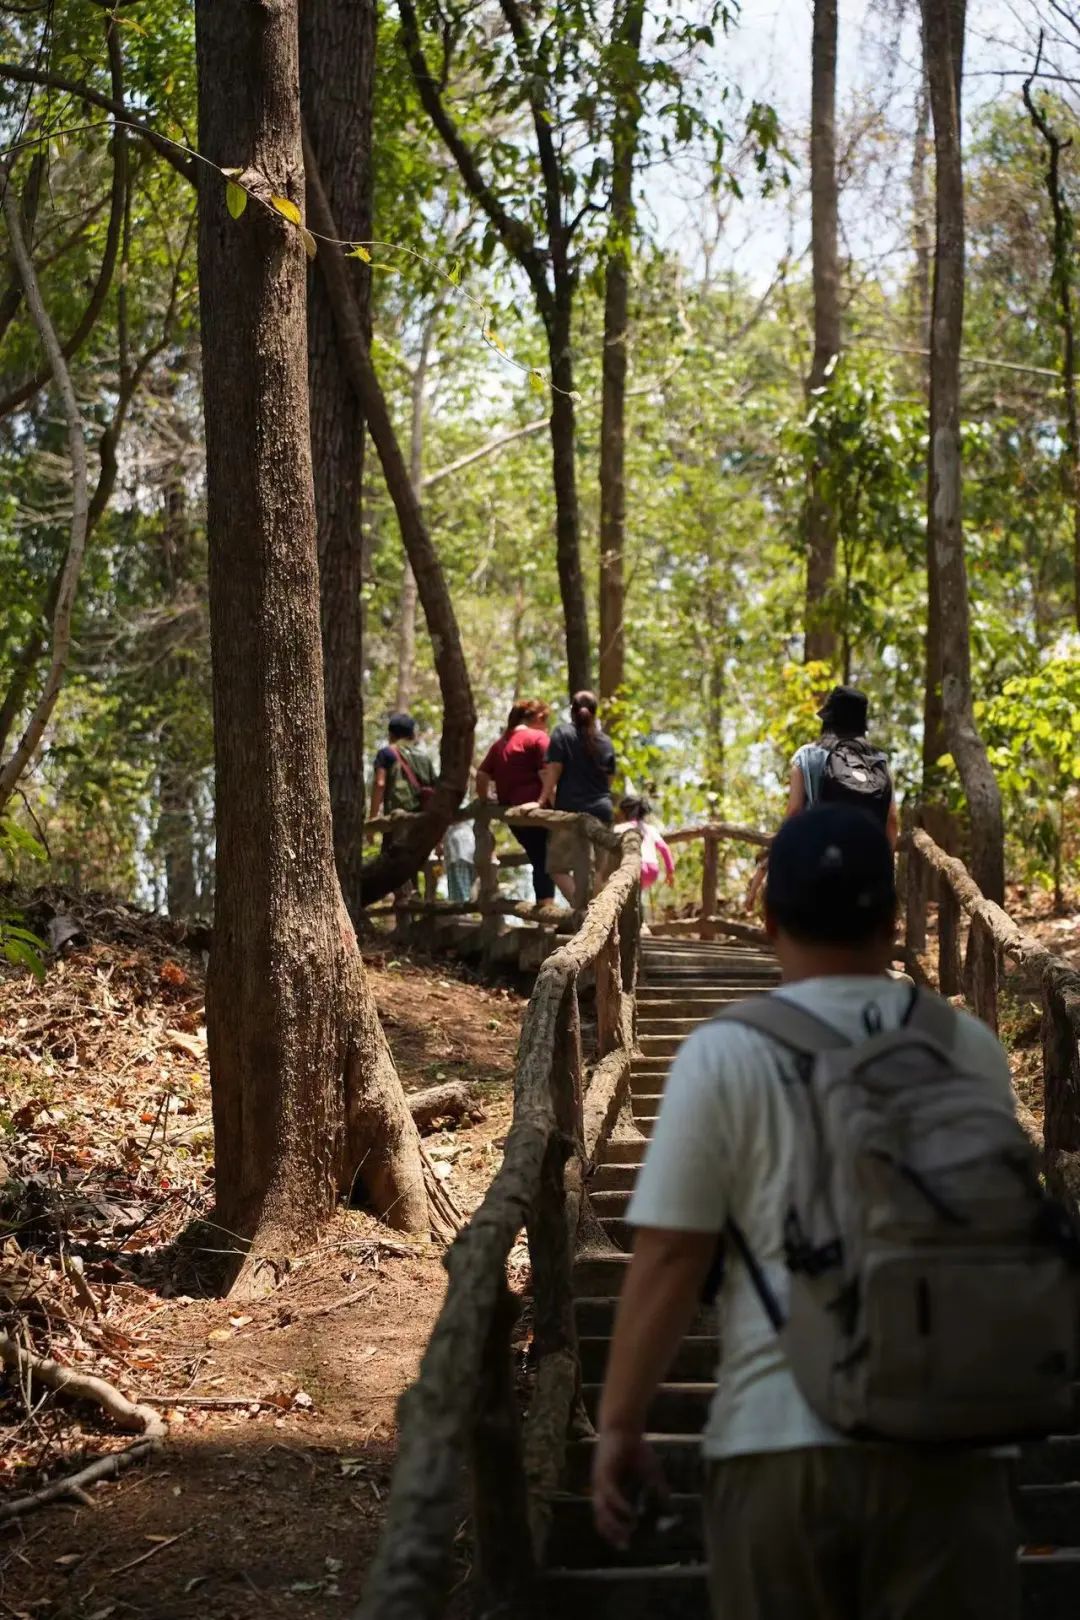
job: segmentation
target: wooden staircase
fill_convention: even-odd
[[[569,1449],[563,1492],[557,1497],[547,1560],[545,1610],[566,1620],[708,1620],[702,1527],[700,1435],[711,1399],[719,1349],[712,1312],[700,1312],[651,1408],[650,1438],[663,1463],[673,1494],[674,1528],[638,1537],[626,1554],[615,1553],[594,1531],[588,1494],[592,1441],[575,1442]],[[590,1184],[591,1204],[611,1243],[610,1251],[581,1253],[574,1266],[576,1312],[587,1408],[595,1418],[617,1297],[629,1258],[630,1236],[624,1213],[657,1115],[667,1069],[684,1036],[723,1004],[769,990],[779,979],[773,958],[749,947],[649,939],[643,941],[638,1000],[638,1055],[632,1068],[633,1131],[616,1131]],[[1077,1620],[1080,1615],[1080,1437],[1069,1436],[1026,1449],[1018,1469],[1025,1620]]]

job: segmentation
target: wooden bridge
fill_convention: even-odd
[[[767,990],[779,977],[769,950],[752,940],[715,938],[735,923],[718,906],[718,854],[725,841],[767,842],[744,828],[689,828],[676,836],[706,844],[702,912],[681,929],[705,938],[641,939],[639,924],[640,841],[633,829],[621,837],[584,819],[581,834],[612,869],[569,939],[543,961],[525,1017],[515,1080],[514,1116],[503,1163],[481,1207],[447,1254],[448,1290],[417,1380],[399,1405],[400,1448],[382,1541],[358,1612],[359,1620],[417,1620],[446,1613],[462,1519],[470,1519],[472,1613],[610,1620],[704,1620],[708,1614],[702,1538],[700,1436],[712,1391],[719,1351],[712,1314],[702,1311],[655,1400],[649,1426],[675,1496],[674,1524],[637,1538],[629,1555],[616,1555],[593,1531],[588,1493],[592,1429],[616,1300],[630,1255],[625,1210],[658,1110],[667,1066],[685,1035],[724,1002]],[[917,829],[904,837],[901,871],[905,908],[904,961],[918,981],[939,984],[997,1028],[1000,996],[1014,986],[1042,1003],[1044,1125],[1028,1111],[1025,1124],[1039,1138],[1047,1180],[1072,1197],[1080,1183],[1080,977],[982,896],[963,866]],[[1080,1436],[1068,1434],[1024,1450],[1019,1471],[1024,1620],[1074,1620],[1080,1612]],[[532,1296],[522,1303],[507,1288],[505,1261],[525,1226],[532,1267]],[[532,1320],[527,1394],[515,1374],[510,1341],[523,1310]],[[937,963],[927,958],[930,920],[936,924]]]

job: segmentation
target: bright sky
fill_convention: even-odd
[[[887,105],[890,126],[909,130],[921,70],[917,22],[918,0],[839,0],[838,109],[842,128],[873,106]],[[743,0],[740,23],[717,48],[725,79],[738,86],[746,106],[754,99],[771,102],[779,113],[800,164],[808,164],[803,143],[809,120],[812,0]],[[1023,73],[1030,69],[1041,20],[1054,21],[1046,0],[969,0],[964,112],[968,115],[991,99],[1019,96]],[[751,196],[727,216],[719,257],[764,286],[789,243],[797,255],[805,250],[809,234],[808,211],[781,200],[765,204]],[[883,190],[874,200],[850,190],[844,216],[851,250],[889,249],[888,232],[900,211],[889,209],[889,186],[906,184],[906,166],[902,175],[872,177]],[[690,253],[703,208],[685,185],[681,199],[671,194],[670,175],[657,175],[657,183],[647,185],[646,197],[671,245]],[[1080,78],[1080,30],[1068,65]]]

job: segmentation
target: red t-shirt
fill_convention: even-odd
[[[539,798],[542,788],[540,770],[547,759],[548,735],[540,729],[524,727],[499,738],[490,748],[479,769],[494,780],[498,802],[508,807],[534,802]]]

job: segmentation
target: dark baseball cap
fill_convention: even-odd
[[[868,698],[864,692],[849,686],[839,685],[834,687],[818,712],[818,716],[826,725],[852,735],[861,735],[866,732],[868,720]]]
[[[787,819],[770,847],[766,899],[768,913],[778,927],[804,943],[859,944],[885,934],[894,924],[897,902],[893,852],[883,829],[861,809],[841,805],[821,805]]]
[[[388,723],[388,734],[395,737],[410,738],[415,737],[416,723],[412,716],[406,713],[395,713],[390,716]]]

